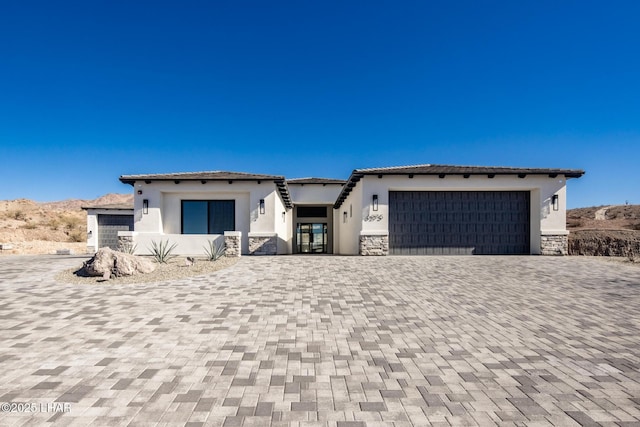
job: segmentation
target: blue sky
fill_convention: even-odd
[[[640,202],[640,27],[640,3],[635,1],[437,1],[114,1],[2,2],[0,11],[0,199],[29,198],[42,201],[75,198],[90,199],[109,192],[129,192],[132,188],[117,181],[121,174],[219,170],[282,174],[290,178],[312,176],[347,178],[352,169],[424,163],[474,165],[580,168],[587,172],[583,178],[569,181],[569,207]]]

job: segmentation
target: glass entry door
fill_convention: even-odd
[[[297,223],[297,245],[298,253],[327,253],[327,223]]]

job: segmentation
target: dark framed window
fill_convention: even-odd
[[[182,234],[222,234],[226,231],[235,231],[235,200],[182,200],[181,205],[181,222]]]
[[[297,216],[300,218],[323,218],[327,217],[327,206],[297,206]]]

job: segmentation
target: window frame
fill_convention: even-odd
[[[296,207],[296,217],[305,219],[310,218],[328,218],[328,207],[323,205],[322,206],[314,205],[300,205]],[[324,210],[323,214],[317,215],[319,212],[319,210]],[[310,214],[314,212],[316,214]]]
[[[225,231],[235,231],[236,227],[236,199],[181,199],[181,235],[202,235],[202,233],[184,233],[185,216],[184,215],[184,206],[185,202],[202,202],[207,203],[207,217],[206,221],[207,227],[207,231],[206,235],[223,235],[219,233],[211,233],[210,227],[211,223],[210,212],[211,212],[210,203],[215,202],[233,202],[233,225],[232,230],[222,230]]]

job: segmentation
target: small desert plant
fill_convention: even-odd
[[[27,221],[25,225],[21,226],[20,228],[31,230],[35,229],[37,228],[37,224],[35,222],[31,221]]]
[[[215,261],[221,258],[225,254],[226,248],[223,244],[218,245],[212,240],[208,241],[208,246],[204,247],[207,258],[210,261]]]
[[[133,244],[134,243],[130,241],[121,240],[118,244],[117,250],[121,252],[133,255],[136,251],[137,249],[137,245]]]
[[[81,242],[86,241],[86,233],[82,230],[73,230],[69,232],[68,231],[68,236],[69,242]]]
[[[567,227],[572,228],[577,228],[582,226],[583,225],[583,221],[581,219],[573,218],[568,218],[567,221]]]
[[[59,218],[53,218],[49,220],[47,225],[51,230],[55,231],[59,229],[61,225],[61,222]]]
[[[169,246],[169,241],[163,242],[162,240],[158,243],[152,240],[152,247],[149,249],[156,262],[161,263],[167,263],[171,259],[177,256],[173,254],[174,249],[176,248],[177,244],[175,243]]]
[[[27,219],[27,217],[25,213],[21,210],[16,210],[9,213],[9,217],[16,220],[22,221],[26,221]]]
[[[65,230],[71,231],[81,227],[85,225],[85,221],[83,219],[71,216],[63,215],[65,216],[60,217],[60,222],[63,226]]]

